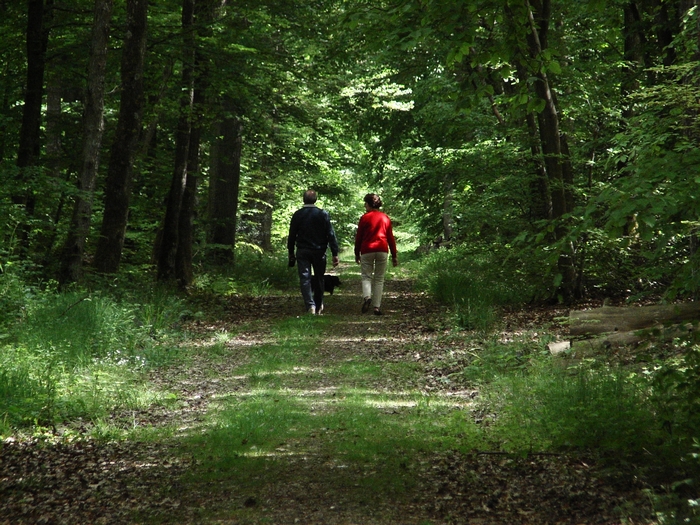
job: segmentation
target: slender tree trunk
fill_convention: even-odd
[[[180,216],[187,178],[187,163],[189,155],[192,110],[194,94],[193,81],[193,71],[195,52],[193,31],[194,19],[194,0],[183,0],[182,15],[182,25],[184,49],[182,81],[183,93],[180,104],[180,113],[176,131],[175,162],[173,174],[167,200],[166,209],[162,231],[156,251],[157,257],[157,276],[159,281],[167,281],[176,279],[176,257],[178,248]]]
[[[447,242],[452,239],[454,218],[454,184],[452,175],[448,173],[445,176],[443,180],[443,194],[442,217],[443,231],[444,241]]]
[[[532,198],[531,215],[534,220],[552,220],[552,199],[546,170],[543,162],[536,117],[533,112],[528,112],[526,116],[527,127],[530,140],[530,146],[534,167],[534,175],[530,186]]]
[[[175,260],[175,276],[180,287],[185,288],[193,282],[193,248],[195,235],[194,230],[194,219],[196,207],[199,165],[199,156],[201,131],[198,126],[193,126],[190,139],[189,154],[187,165],[187,172],[178,226],[179,231],[178,242]]]
[[[10,102],[11,76],[9,73],[9,64],[5,63],[2,69],[2,99],[0,109],[0,162],[4,161],[6,153],[7,139],[7,124],[10,120],[8,116],[10,112]]]
[[[180,287],[185,288],[193,282],[193,253],[195,237],[194,223],[197,205],[197,189],[199,180],[201,137],[203,128],[205,124],[204,117],[210,71],[197,44],[195,54],[194,86],[193,103],[193,115],[187,167],[187,174],[182,202],[179,225],[179,240],[176,255],[176,278]],[[222,6],[221,0],[197,0],[195,7],[194,20],[198,28],[197,35],[204,38],[212,36],[210,26],[216,15],[217,8]]]
[[[624,25],[623,29],[624,41],[624,57],[626,66],[625,75],[621,84],[621,88],[622,96],[625,97],[637,90],[639,86],[639,72],[644,65],[644,56],[643,52],[644,36],[642,30],[642,22],[638,7],[635,2],[629,2],[624,8]],[[627,104],[623,99],[623,117],[628,118],[633,116],[632,104]]]
[[[566,139],[562,137],[556,101],[548,76],[544,70],[538,67],[534,75],[536,79],[534,86],[537,97],[544,102],[544,108],[537,116],[540,139],[552,202],[552,217],[555,221],[573,209],[573,201],[570,184],[574,181]],[[528,37],[529,54],[536,63],[546,49],[551,8],[551,0],[526,0],[530,29]],[[558,267],[561,278],[561,283],[557,292],[565,302],[571,301],[576,292],[576,270],[572,245],[567,244],[559,256]],[[560,240],[567,234],[561,224],[555,231],[556,239]]]
[[[226,115],[221,123],[221,132],[216,148],[217,152],[215,156],[216,168],[212,174],[209,191],[209,215],[210,233],[208,243],[217,246],[214,251],[215,257],[220,263],[233,262],[234,251],[236,239],[236,223],[240,177],[240,166],[242,143],[242,123],[233,113],[233,107],[229,104],[225,104],[223,112]]]
[[[44,86],[45,58],[48,41],[48,33],[44,26],[44,0],[28,0],[28,13],[26,47],[27,53],[27,78],[25,96],[19,142],[17,165],[20,169],[36,165],[38,160],[40,145],[40,137],[41,115]]]
[[[54,247],[57,236],[57,228],[62,212],[65,200],[64,192],[60,189],[61,179],[63,153],[61,128],[60,123],[62,111],[61,105],[62,99],[62,85],[61,78],[57,71],[49,72],[46,88],[46,123],[45,127],[46,147],[46,167],[50,180],[55,189],[54,194],[59,196],[56,203],[51,226],[41,235],[40,246],[44,253],[44,264],[47,264]]]
[[[83,126],[82,167],[78,182],[78,194],[75,199],[71,224],[62,259],[61,282],[75,282],[81,280],[83,269],[83,259],[87,241],[90,231],[93,197],[99,162],[104,126],[104,87],[110,24],[113,4],[113,0],[95,0],[94,17]]]
[[[659,49],[662,50],[663,58],[663,66],[671,66],[676,60],[676,52],[673,43],[675,35],[677,34],[680,26],[680,18],[679,13],[675,10],[677,3],[660,0],[656,2],[657,11],[656,23],[654,24]],[[668,13],[671,8],[675,12]]]
[[[128,218],[131,189],[132,170],[141,130],[141,124],[144,102],[143,75],[147,28],[148,0],[127,0],[127,24],[121,64],[121,95],[119,115],[115,137],[111,150],[105,190],[103,219],[95,259],[95,266],[98,271],[106,273],[114,273],[119,270]]]
[[[28,0],[26,43],[27,61],[26,86],[19,140],[19,144],[16,164],[19,169],[17,189],[14,193],[13,198],[14,203],[23,207],[28,219],[34,215],[35,199],[31,181],[34,175],[31,170],[39,164],[42,101],[43,97],[46,55],[49,33],[45,26],[45,11],[44,0]],[[19,229],[19,236],[22,249],[28,248],[28,227],[25,223]]]
[[[275,192],[273,187],[267,184],[260,196],[261,205],[260,234],[260,246],[265,252],[273,252],[272,238],[273,212],[275,205]]]

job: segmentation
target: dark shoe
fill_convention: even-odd
[[[361,309],[362,313],[367,313],[371,305],[371,298],[366,298],[363,303]]]
[[[379,308],[375,308],[374,311],[374,315],[384,315],[384,314]]]

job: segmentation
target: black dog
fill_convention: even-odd
[[[335,288],[341,286],[342,284],[338,276],[329,274],[326,274],[323,276],[324,280],[324,288],[325,292],[327,292],[332,295]],[[312,280],[312,283],[315,284],[315,280]]]

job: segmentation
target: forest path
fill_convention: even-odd
[[[133,428],[172,428],[170,437],[109,442],[68,441],[40,446],[35,442],[9,443],[1,451],[0,524],[39,523],[325,524],[362,525],[620,523],[616,506],[643,505],[640,486],[620,485],[580,458],[552,455],[517,458],[474,448],[465,432],[465,420],[478,416],[473,410],[478,391],[452,380],[464,356],[479,349],[465,346],[468,340],[444,328],[444,310],[406,281],[394,278],[387,282],[382,316],[360,313],[359,279],[351,277],[327,299],[324,316],[303,315],[299,294],[250,298],[232,297],[223,301],[218,318],[191,322],[185,362],[153,372],[151,381],[178,396],[178,405],[113,415],[112,423]],[[512,313],[501,337],[506,340],[562,314],[554,309]]]

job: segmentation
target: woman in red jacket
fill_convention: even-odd
[[[391,252],[393,267],[398,266],[397,251],[390,218],[379,209],[382,205],[381,198],[376,194],[367,194],[364,199],[366,212],[360,219],[355,239],[354,249],[356,262],[361,265],[362,287],[363,298],[362,313],[366,313],[373,305],[375,315],[382,315],[381,304],[384,282],[384,278],[388,260],[388,252]]]

